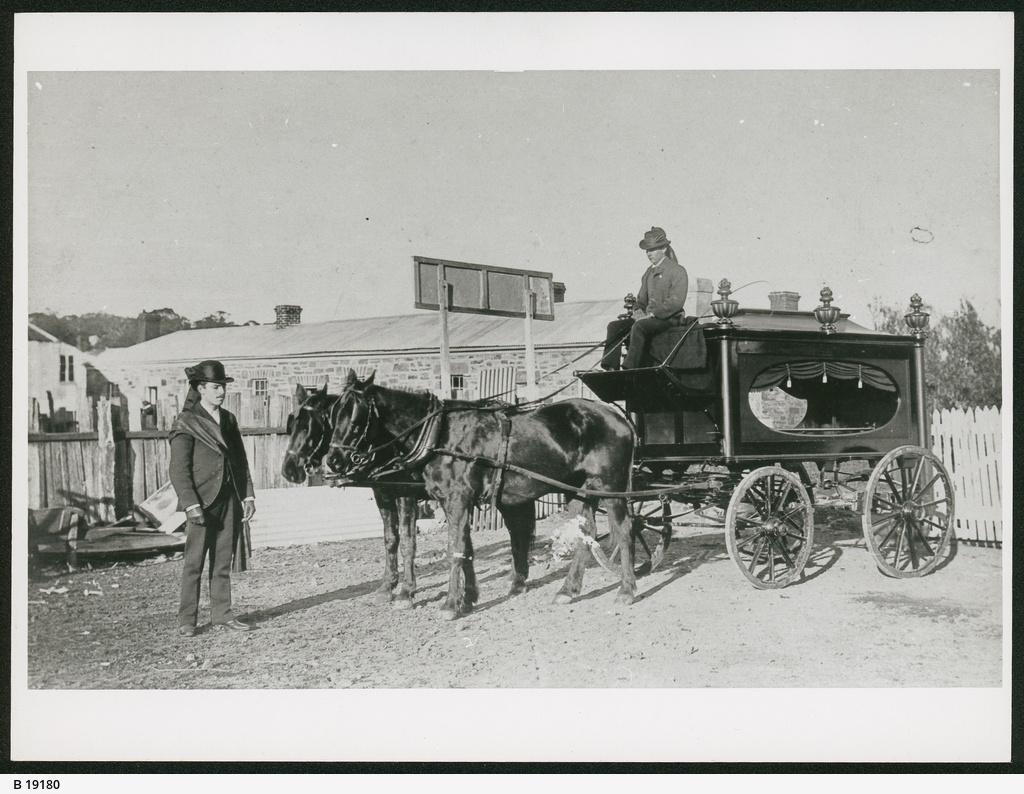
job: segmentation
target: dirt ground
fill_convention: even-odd
[[[814,551],[803,581],[779,591],[752,589],[728,557],[720,528],[681,526],[659,571],[638,577],[638,600],[628,608],[613,603],[618,581],[595,564],[587,570],[582,597],[566,607],[552,603],[569,563],[552,552],[552,536],[568,519],[557,516],[541,521],[533,548],[529,592],[508,598],[509,544],[504,531],[474,534],[481,600],[474,612],[453,622],[442,621],[439,610],[446,584],[443,531],[419,535],[418,589],[413,610],[399,611],[377,605],[370,596],[382,572],[381,542],[368,540],[257,550],[250,571],[233,574],[235,611],[258,628],[244,635],[203,626],[194,639],[175,635],[175,614],[181,559],[108,562],[72,573],[46,570],[30,579],[28,589],[28,683],[31,688],[71,689],[581,687],[986,687],[1001,685],[1001,550],[958,545],[943,568],[921,579],[897,580],[881,576],[864,546],[857,516],[844,510],[818,509]],[[207,620],[205,583],[200,621]]]

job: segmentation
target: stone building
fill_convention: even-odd
[[[338,388],[350,367],[362,377],[375,370],[377,383],[409,389],[440,391],[439,324],[437,312],[421,311],[408,315],[301,323],[301,306],[277,306],[277,322],[264,325],[183,330],[124,348],[108,349],[99,358],[104,374],[117,383],[130,404],[154,403],[167,396],[183,397],[187,388],[183,367],[208,358],[221,360],[235,381],[232,390],[256,402],[273,395],[290,396],[296,386]],[[451,396],[469,399],[492,396],[518,388],[520,398],[526,381],[523,319],[454,313],[449,315]],[[557,398],[590,394],[573,376],[573,371],[597,366],[607,324],[623,310],[621,299],[557,304],[555,320],[532,322],[539,395],[545,395],[567,386]],[[711,293],[710,279],[693,279],[686,314],[707,314]]]

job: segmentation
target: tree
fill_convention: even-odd
[[[959,309],[950,315],[938,317],[932,314],[929,332],[924,345],[926,393],[929,406],[934,409],[964,408],[994,406],[1001,407],[1002,390],[1001,369],[1001,331],[981,321],[971,302],[961,298]],[[889,333],[904,334],[909,332],[903,320],[906,309],[884,305],[877,297],[870,307],[875,329]]]
[[[196,329],[218,327],[232,327],[237,325],[229,319],[229,314],[221,310],[219,310],[201,319],[194,321],[191,327]]]
[[[100,312],[81,315],[60,316],[49,312],[34,312],[28,317],[32,323],[52,334],[65,343],[76,346],[85,351],[100,350],[110,347],[120,347],[133,344],[137,341],[137,322],[135,318],[127,318]],[[91,340],[95,336],[95,343]]]

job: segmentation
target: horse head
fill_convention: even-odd
[[[373,427],[376,410],[373,397],[375,388],[373,371],[365,380],[360,380],[350,368],[338,401],[333,430],[326,459],[327,466],[335,473],[353,476],[365,472],[373,462],[374,438],[378,428]]]
[[[309,392],[301,385],[296,385],[295,402],[299,407],[288,419],[287,427],[290,437],[282,466],[282,474],[289,482],[300,483],[320,465],[329,446],[333,431],[333,414],[338,402],[338,397],[327,393],[326,381],[323,388]]]

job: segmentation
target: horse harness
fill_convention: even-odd
[[[372,396],[366,396],[363,401],[353,399],[353,413],[350,425],[341,441],[331,445],[349,452],[350,465],[345,475],[368,481],[420,468],[433,454],[442,454],[471,462],[482,463],[496,469],[488,498],[492,508],[496,507],[501,495],[508,458],[511,430],[510,414],[516,411],[518,407],[505,404],[472,406],[468,408],[453,406],[431,394],[430,410],[423,419],[382,444],[373,445],[369,435],[371,424],[380,416]],[[446,414],[459,410],[470,410],[492,412],[499,423],[500,441],[497,459],[439,448],[438,444]],[[399,452],[382,463],[372,465],[375,458],[380,452],[390,447],[398,449],[397,442],[418,430],[417,438],[407,452]],[[336,424],[344,404],[350,400],[340,399],[332,411],[332,424]]]

